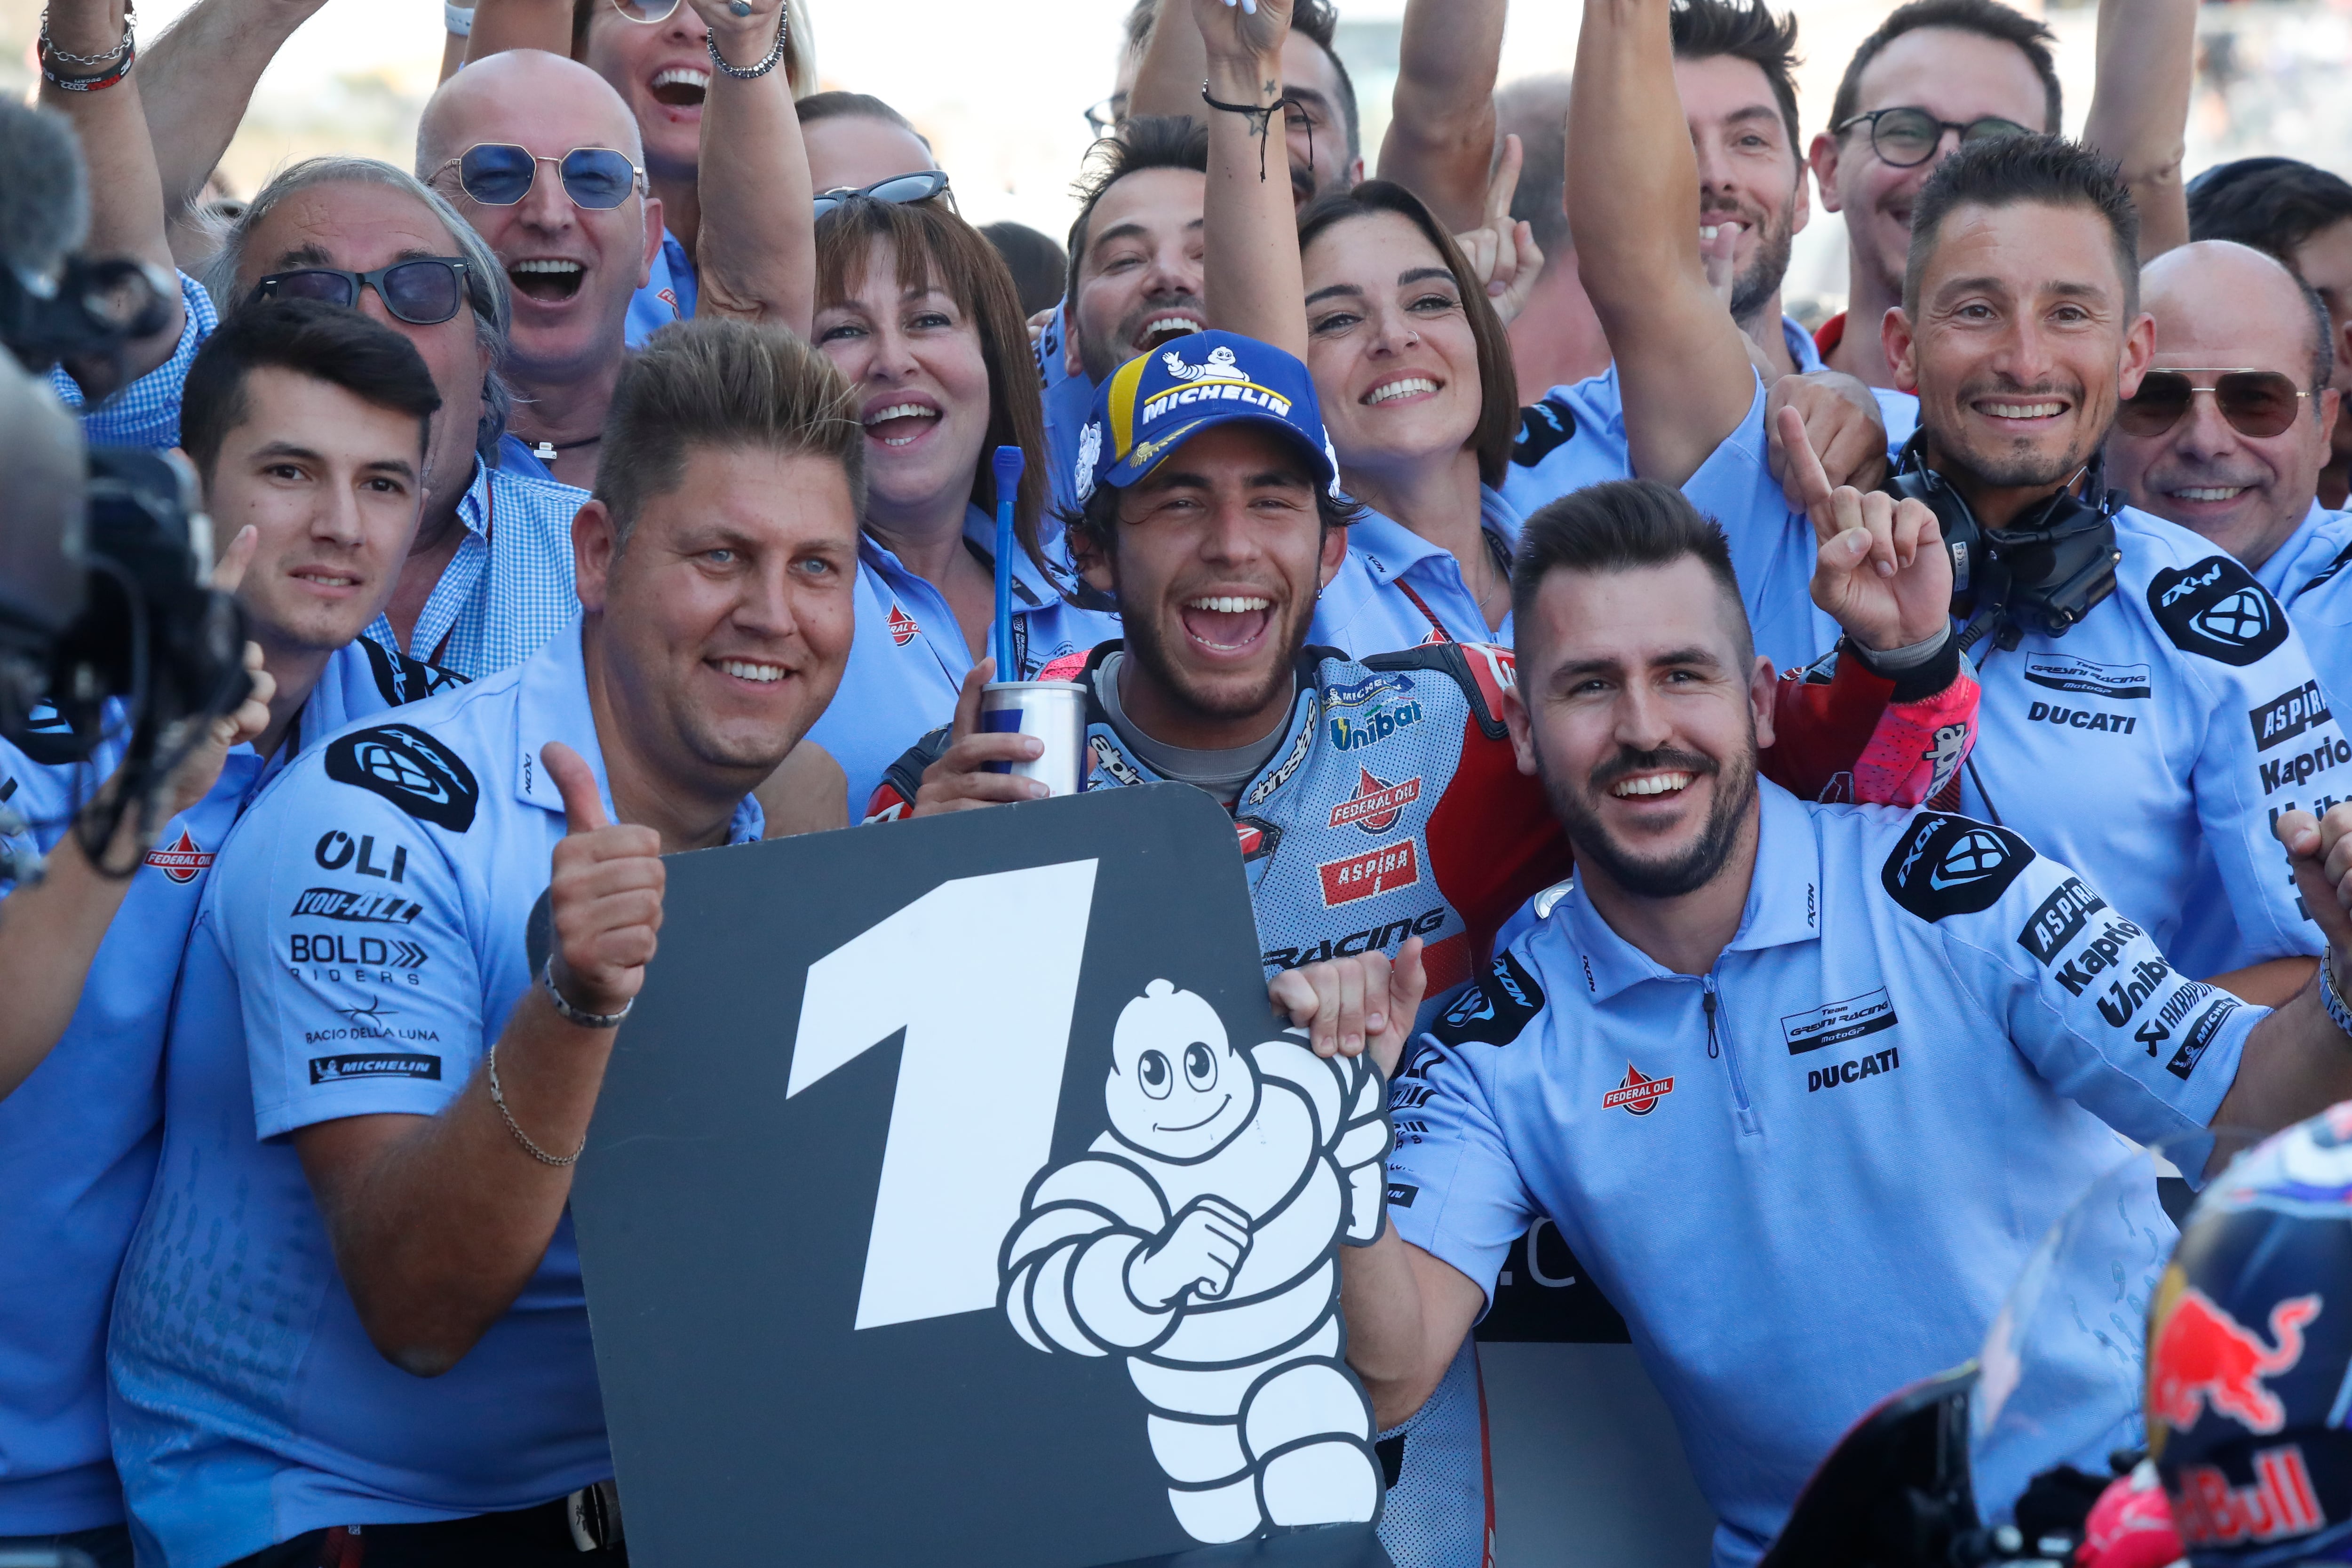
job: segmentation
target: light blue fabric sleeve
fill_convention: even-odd
[[[1524,1233],[1538,1211],[1513,1160],[1484,1084],[1453,1048],[1424,1034],[1408,1047],[1409,1058],[1391,1085],[1391,1108],[1397,1141],[1388,1159],[1387,1210],[1402,1238],[1445,1262],[1480,1286],[1491,1306],[1496,1276],[1512,1243]],[[1475,1044],[1460,1049],[1494,1049]]]
[[[194,356],[218,324],[219,316],[208,290],[184,272],[178,277],[184,310],[184,325],[173,353],[167,361],[91,409],[88,406],[81,388],[62,367],[53,370],[50,382],[63,403],[81,415],[85,438],[90,445],[161,448],[178,446],[184,384]]]

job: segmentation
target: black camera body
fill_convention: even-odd
[[[1916,434],[1905,447],[1885,488],[1897,497],[1920,500],[1935,513],[1953,564],[1953,614],[1966,622],[1989,610],[1997,647],[2012,650],[2028,629],[2061,637],[2113,592],[2121,552],[2116,542],[2114,513],[2124,503],[2104,482],[2103,461],[2095,457],[2088,466],[2081,496],[2067,486],[2022,513],[2006,529],[1985,529],[1956,489],[1924,463],[1922,437]]]

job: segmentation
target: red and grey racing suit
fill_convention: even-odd
[[[1353,659],[1328,647],[1302,652],[1289,724],[1279,745],[1232,805],[1267,973],[1378,949],[1391,954],[1411,934],[1425,940],[1430,996],[1440,996],[1489,962],[1496,931],[1531,896],[1569,875],[1571,852],[1538,780],[1520,773],[1502,716],[1501,692],[1515,681],[1512,653],[1490,645],[1443,643]],[[1763,774],[1804,798],[1917,805],[1955,775],[1974,735],[1978,692],[1952,646],[1927,666],[1895,682],[1867,671],[1858,658],[1838,658],[1833,676],[1793,674],[1776,686],[1775,744],[1759,759]],[[1490,1557],[1492,1513],[1475,1358],[1466,1345],[1430,1401],[1381,1445],[1391,1488],[1381,1534],[1401,1568],[1477,1568]],[[1087,734],[1095,754],[1087,790],[1160,781],[1117,734],[1094,692],[1094,671],[1122,644],[1113,641],[1049,665],[1038,677],[1087,685]],[[867,822],[909,814],[924,771],[947,747],[948,731],[932,731],[887,769],[866,810]]]

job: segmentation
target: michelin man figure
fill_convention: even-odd
[[[1368,1056],[1322,1059],[1297,1037],[1236,1050],[1207,1000],[1157,979],[1118,1017],[1106,1095],[1110,1128],[1082,1157],[1040,1174],[1003,1248],[1003,1302],[1014,1329],[1038,1351],[1127,1356],[1130,1376],[1150,1407],[1146,1427],[1179,1524],[1201,1542],[1237,1542],[1267,1528],[1374,1521],[1381,1496],[1369,1402],[1342,1363],[1336,1242],[1369,1246],[1383,1225],[1383,1158],[1391,1143],[1383,1084]]]

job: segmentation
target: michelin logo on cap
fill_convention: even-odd
[[[1213,426],[1239,419],[1276,426],[1304,449],[1334,495],[1340,494],[1336,454],[1321,420],[1314,386],[1304,363],[1285,350],[1239,334],[1211,331],[1122,365],[1097,391],[1091,423],[1082,436],[1075,487],[1082,501],[1100,483],[1121,487],[1136,482],[1171,450]]]

